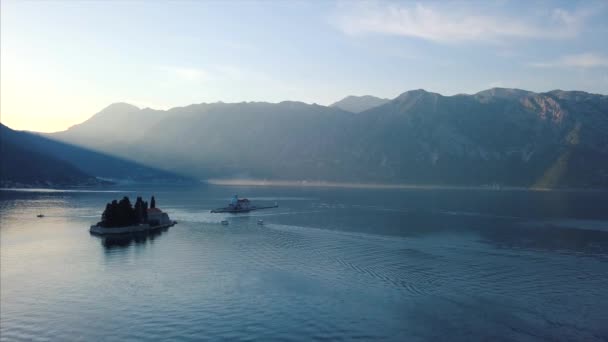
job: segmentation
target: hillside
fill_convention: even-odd
[[[44,187],[49,186],[95,185],[101,183],[94,177],[87,174],[69,163],[59,159],[45,155],[34,150],[24,148],[16,141],[12,139],[5,139],[5,132],[10,129],[2,125],[1,128],[3,134],[0,135],[0,186],[5,187],[38,186]]]
[[[150,129],[154,124],[167,115],[166,111],[155,110],[148,108],[141,109],[135,106],[125,103],[113,103],[83,123],[72,126],[63,135],[64,139],[68,141],[86,141],[90,137],[95,137],[95,143],[90,145],[95,147],[125,143],[142,137],[143,133]]]
[[[136,137],[115,136],[116,144],[99,144],[94,133],[86,139],[74,139],[69,130],[51,135],[56,138],[100,149],[155,166],[170,164],[177,170],[201,178],[263,178],[274,179],[458,185],[483,185],[496,183],[511,186],[558,187],[608,187],[608,96],[578,92],[557,91],[538,93],[515,89],[494,88],[471,95],[444,96],[422,90],[409,91],[384,104],[356,114],[337,108],[293,102],[265,103],[202,104],[171,109],[148,123],[148,127]]]
[[[343,110],[355,113],[359,113],[379,106],[384,104],[390,101],[389,99],[385,99],[376,97],[369,95],[363,96],[348,96],[341,100],[334,103],[329,106],[339,108]]]
[[[2,143],[3,178],[10,179],[23,176],[32,184],[41,184],[48,180],[54,182],[65,178],[66,182],[57,184],[67,184],[67,179],[74,183],[81,184],[83,180],[97,178],[118,181],[151,182],[180,182],[187,181],[187,178],[168,172],[160,170],[84,148],[53,140],[39,135],[26,132],[15,131],[3,125],[0,125],[0,139]]]

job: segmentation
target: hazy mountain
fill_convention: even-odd
[[[95,185],[101,183],[97,179],[83,172],[67,162],[54,158],[29,150],[23,149],[18,146],[11,143],[2,143],[0,159],[0,186],[5,187],[44,186],[60,186]]]
[[[135,106],[125,103],[114,103],[104,109],[83,123],[72,126],[61,135],[62,140],[71,141],[88,142],[90,137],[96,137],[93,143],[83,145],[98,148],[106,145],[111,146],[130,142],[139,138],[152,126],[167,115],[166,111],[153,110],[149,108],[141,109]]]
[[[83,181],[92,177],[122,181],[154,182],[159,181],[186,181],[186,178],[172,173],[144,166],[140,164],[58,141],[27,132],[15,131],[3,125],[0,125],[0,137],[2,144],[2,157],[3,175],[12,179],[20,173],[27,173],[31,184],[41,184],[46,180],[59,184],[75,183],[71,185],[81,185]],[[60,173],[65,173],[62,178]],[[102,126],[99,131],[103,131]]]
[[[580,98],[559,97],[557,92],[539,94],[497,89],[474,95],[460,95],[447,97],[421,90],[406,92],[387,104],[360,114],[357,131],[372,133],[360,135],[355,147],[366,151],[361,162],[367,165],[379,165],[373,172],[389,179],[400,179],[405,182],[461,184],[485,184],[497,182],[501,184],[545,187],[568,186],[608,186],[608,139],[605,133],[608,128],[608,97],[590,94]]]
[[[359,113],[367,110],[384,104],[390,101],[389,99],[385,99],[376,97],[369,95],[362,96],[348,96],[341,100],[334,103],[329,106],[338,108],[354,113]]]
[[[499,98],[513,100],[517,100],[522,98],[533,94],[533,92],[528,91],[519,89],[509,88],[493,88],[482,91],[475,94],[475,97],[482,101],[485,99],[497,99]]]
[[[31,186],[70,185],[91,185],[99,183],[96,178],[87,174],[69,163],[57,158],[51,157],[39,152],[22,147],[18,138],[14,139],[6,134],[9,129],[5,126],[0,124],[0,130],[2,133],[0,136],[0,185],[4,187],[9,186]]]
[[[77,144],[85,144],[154,166],[172,165],[174,169],[198,177],[241,177],[301,180],[466,185],[493,184],[546,187],[608,187],[608,114],[608,96],[579,92],[555,91],[544,93],[535,93],[522,90],[494,88],[472,95],[445,96],[420,90],[409,91],[386,103],[357,114],[337,108],[293,102],[267,103],[202,104],[172,109],[159,116],[158,121],[140,130],[136,139],[115,135],[115,141],[129,141],[129,144],[101,145],[94,131],[88,138],[68,140]],[[69,130],[52,136],[67,140],[71,135]]]

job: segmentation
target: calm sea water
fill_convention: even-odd
[[[0,340],[99,340],[312,340],[515,340],[526,341],[551,340],[608,341],[608,193],[453,190],[369,190],[199,186],[192,188],[117,188],[112,192],[28,192],[0,191]],[[180,223],[160,233],[116,238],[102,238],[88,234],[89,225],[96,222],[105,203],[118,197],[156,194],[158,205]],[[235,192],[260,204],[279,203],[279,208],[242,215],[210,214],[210,209],[224,205]],[[227,218],[229,226],[219,224]],[[263,218],[265,226],[255,224]]]

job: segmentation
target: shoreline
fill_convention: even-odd
[[[503,191],[546,192],[608,192],[608,188],[548,188],[516,186],[502,186],[498,187],[477,185],[450,185],[412,184],[398,183],[394,184],[382,183],[363,183],[341,182],[311,181],[271,180],[241,179],[208,179],[201,181],[201,184],[224,186],[272,187],[292,187],[315,188],[337,188],[368,189],[435,190],[458,190]],[[68,186],[64,187],[0,187],[0,191],[11,192],[105,192],[109,193],[120,192],[133,192],[133,190],[117,190],[112,188],[112,186],[101,187],[97,186]],[[147,186],[157,184],[143,184]]]
[[[566,218],[561,219],[532,220],[519,223],[524,226],[533,228],[538,227],[560,228],[565,229],[577,229],[593,231],[597,231],[608,232],[608,220],[596,219],[584,219]]]
[[[150,226],[149,224],[142,224],[129,226],[119,227],[104,227],[97,225],[91,225],[89,231],[90,233],[98,235],[102,235],[123,234],[143,232],[151,231],[159,229],[167,228],[171,227],[177,223],[173,220],[171,223],[154,226]]]
[[[608,192],[608,188],[600,188],[596,189],[590,188],[546,188],[534,187],[502,186],[498,188],[490,186],[442,185],[438,185],[420,184],[422,185],[399,183],[395,184],[377,183],[328,182],[326,181],[303,181],[281,180],[235,179],[208,179],[204,181],[211,185],[232,186],[275,187],[304,187],[327,188],[342,188],[365,189],[392,189],[415,190],[474,190],[497,191],[520,191],[543,192]]]

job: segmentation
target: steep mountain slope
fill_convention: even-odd
[[[355,113],[359,113],[370,109],[384,104],[390,101],[389,99],[385,99],[376,97],[369,95],[365,95],[363,96],[348,96],[343,99],[332,104],[329,106],[332,107],[339,108],[344,110]]]
[[[188,170],[193,174],[210,177],[290,177],[296,174],[306,175],[310,178],[321,178],[330,174],[335,178],[347,171],[339,163],[347,135],[346,127],[353,114],[338,109],[295,102],[283,102],[278,104],[262,103],[250,103],[197,105],[173,110],[172,117],[161,121],[146,134],[140,141],[135,143],[131,150],[134,156],[140,156],[143,162],[154,164],[164,158],[181,170]],[[153,150],[145,146],[145,140],[153,145]]]
[[[494,88],[472,95],[445,96],[420,90],[408,91],[387,103],[356,114],[336,108],[294,102],[266,103],[204,104],[172,109],[127,144],[99,145],[94,135],[84,140],[70,140],[74,143],[87,144],[151,165],[173,165],[175,169],[201,178],[218,177],[242,177],[299,180],[466,185],[500,184],[504,185],[546,187],[608,187],[608,106],[608,96],[576,92],[555,91],[544,93],[536,93],[515,89]],[[116,137],[117,141],[126,141],[124,137]]]
[[[608,166],[607,144],[602,129],[608,128],[608,97],[599,95],[592,95],[585,101],[558,100],[553,93],[537,94],[531,93],[505,97],[503,91],[494,91],[500,95],[487,96],[487,91],[473,96],[462,95],[447,97],[419,90],[405,93],[389,103],[359,115],[359,132],[368,127],[374,127],[370,135],[361,135],[356,147],[368,150],[362,157],[362,163],[379,167],[373,171],[390,179],[397,177],[407,182],[458,184],[485,184],[497,182],[502,184],[546,187],[565,186],[597,186],[608,184],[607,174]]]
[[[99,148],[99,146],[113,146],[131,142],[140,138],[145,131],[162,119],[167,115],[166,111],[153,110],[149,108],[141,109],[135,106],[125,103],[114,103],[104,109],[83,123],[75,125],[63,132],[58,133],[54,137],[64,141],[79,141],[84,146]],[[94,142],[90,141],[94,138]]]
[[[59,159],[46,156],[40,153],[30,150],[24,149],[10,142],[0,141],[0,186],[4,187],[39,186],[63,186],[86,185],[94,185],[100,183],[97,179],[83,172],[72,165]]]
[[[0,124],[0,135],[2,143],[7,149],[6,157],[10,157],[13,162],[31,158],[32,162],[37,160],[36,165],[41,168],[63,168],[69,174],[77,175],[70,168],[76,169],[83,175],[90,175],[106,179],[137,181],[168,181],[172,182],[179,181],[187,181],[184,177],[168,172],[144,166],[140,164],[121,159],[80,147],[57,141],[31,133],[16,131]],[[10,166],[12,170],[19,173],[19,168]],[[56,164],[57,167],[51,165],[45,166],[47,162]],[[61,166],[54,161],[62,161]],[[22,162],[20,167],[26,167]]]

